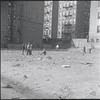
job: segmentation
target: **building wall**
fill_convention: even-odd
[[[8,26],[8,2],[6,1],[2,1],[1,4],[1,46],[3,46],[7,44],[7,40]]]
[[[13,25],[11,26],[13,30],[11,31],[13,31],[12,34],[13,32],[12,36],[10,32],[10,37],[13,38],[11,42],[11,43],[15,44],[14,43],[20,44],[23,43],[32,42],[30,43],[35,43],[35,46],[40,47],[42,47],[43,33],[43,28],[44,12],[44,1],[13,1],[12,0],[11,5],[13,5],[11,15],[12,16],[10,20],[12,20]]]
[[[51,32],[52,28],[52,11],[53,5],[53,1],[44,1],[44,23],[43,27],[44,25],[43,30],[43,39],[47,38],[51,38],[52,30]]]
[[[43,34],[43,26],[44,12],[44,2],[42,1],[24,1],[24,13],[23,17],[24,15],[23,22],[23,42],[27,42],[29,41],[36,44],[36,45],[41,46],[42,46]]]
[[[59,1],[53,1],[53,10],[52,23],[52,38],[57,38],[58,26],[58,13]]]
[[[90,1],[78,1],[77,4],[76,17],[76,23],[75,32],[76,38],[87,38],[87,37],[89,33],[89,24],[90,10]]]
[[[90,20],[89,34],[89,39],[91,42],[91,38],[92,40],[93,38],[96,43],[96,39],[99,39],[99,43],[100,41],[100,31],[98,32],[97,33],[97,29],[98,24],[100,27],[100,18],[98,18],[98,14],[100,11],[100,7],[98,6],[100,2],[100,1],[91,1],[91,7]]]

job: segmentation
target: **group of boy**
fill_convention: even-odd
[[[29,41],[28,44],[24,44],[23,42],[22,47],[22,54],[23,56],[25,51],[27,55],[32,55],[32,45]]]
[[[84,45],[83,50],[83,55],[86,54],[86,47]],[[89,47],[89,53],[91,53],[93,48],[91,47]]]

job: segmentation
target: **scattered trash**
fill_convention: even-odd
[[[4,86],[1,88],[14,88],[12,86],[8,85]]]
[[[20,64],[17,64],[13,65],[13,67],[17,67],[22,65]]]
[[[96,96],[96,92],[94,91],[93,90],[90,94],[94,96]]]
[[[66,68],[70,68],[72,66],[68,65],[62,65],[62,67]]]
[[[31,60],[28,60],[28,62],[31,62]]]
[[[38,58],[38,60],[42,60],[44,58],[40,57],[42,58]]]
[[[45,80],[47,81],[51,80],[49,79]]]
[[[38,83],[36,82],[33,83],[36,85],[38,85]]]
[[[63,60],[65,59],[63,58],[62,58]]]
[[[69,60],[72,58],[68,57],[68,61]]]
[[[36,88],[35,91],[39,91],[39,88]]]
[[[60,89],[58,90],[56,94],[60,99],[64,99],[71,98],[73,94],[73,91],[71,90],[72,89],[67,86],[64,87],[66,88]]]
[[[19,99],[20,99],[20,97],[16,97],[11,99],[16,99],[14,100]]]
[[[91,65],[95,63],[80,63],[83,64],[87,65],[90,64]]]
[[[55,62],[52,63],[55,64]]]
[[[17,58],[16,61],[19,61]]]
[[[20,82],[15,82],[14,85],[16,85]]]
[[[47,58],[50,60],[53,58],[49,56]]]
[[[24,78],[28,78],[25,74],[24,77]]]
[[[98,85],[99,86],[100,88],[100,85]]]

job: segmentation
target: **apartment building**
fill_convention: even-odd
[[[100,1],[91,1],[91,5],[90,16],[90,21],[89,34],[89,41],[92,41],[93,39],[93,41],[98,43],[99,41],[100,43]]]
[[[1,1],[1,24],[2,22],[1,26],[2,32],[1,31],[2,37],[2,42],[8,41],[5,43],[7,44],[20,44],[29,42],[33,43],[38,47],[42,47],[43,33],[43,29],[44,13],[44,1]],[[4,37],[4,35],[5,33],[7,38]]]

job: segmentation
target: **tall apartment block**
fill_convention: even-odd
[[[8,27],[8,1],[3,2],[2,0],[1,5],[1,47],[6,47],[7,45],[7,41]]]
[[[89,36],[89,27],[90,9],[90,5],[91,5],[90,1],[2,1],[1,4],[1,16],[2,42],[5,42],[6,40],[6,44],[17,44],[26,43],[29,41],[32,43],[36,44],[38,46],[42,47],[45,39],[46,41],[52,44],[59,42],[63,42],[64,40],[64,45],[70,45],[72,39],[77,38],[88,38]]]
[[[91,5],[90,16],[90,21],[89,34],[89,38],[90,42],[92,40],[95,42],[100,42],[100,1],[91,1]]]
[[[47,37],[50,38],[65,39],[70,40],[72,38],[87,38],[89,34],[89,26],[90,10],[90,3],[91,5],[90,1],[45,1],[45,5],[44,7],[45,11],[48,11],[44,13],[44,27],[43,38]],[[45,28],[45,26],[49,26],[49,28]],[[51,12],[48,12],[49,11]],[[47,19],[49,20],[46,20]]]
[[[2,40],[2,44],[5,40],[6,43],[4,44],[20,44],[29,42],[33,43],[38,47],[42,47],[43,31],[43,26],[44,6],[44,2],[42,1],[1,1],[1,24],[2,22],[1,26],[2,32],[1,31]]]

